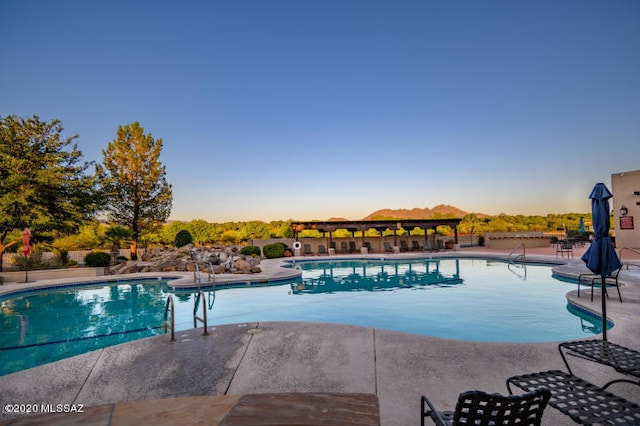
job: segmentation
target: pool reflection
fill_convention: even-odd
[[[292,294],[327,293],[362,291],[387,291],[400,288],[414,288],[428,286],[447,287],[461,284],[465,281],[460,278],[459,263],[457,259],[455,263],[455,271],[450,273],[444,273],[440,271],[440,260],[430,260],[395,262],[391,264],[380,261],[363,261],[356,265],[351,261],[347,263],[338,262],[328,265],[324,262],[319,269],[317,263],[306,263],[302,265],[302,269],[315,269],[316,273],[304,278],[299,282],[291,283]]]

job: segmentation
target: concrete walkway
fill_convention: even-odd
[[[419,424],[420,396],[425,393],[441,409],[452,409],[460,392],[473,389],[506,394],[505,379],[513,375],[551,369],[565,369],[557,350],[557,342],[528,344],[461,341],[406,334],[380,329],[333,324],[293,322],[240,323],[211,328],[209,336],[202,335],[202,330],[179,331],[173,343],[166,334],[107,348],[31,369],[0,377],[0,399],[3,404],[82,404],[86,407],[114,404],[113,413],[126,409],[147,413],[158,424],[172,424],[176,410],[182,410],[185,424],[217,424],[206,407],[215,408],[215,404],[198,399],[177,399],[152,404],[147,401],[165,398],[257,394],[283,392],[325,392],[374,394],[378,396],[381,424],[390,426]],[[609,298],[608,315],[615,323],[608,336],[610,341],[640,350],[640,267],[623,272],[623,304],[613,297]],[[575,374],[596,384],[602,384],[616,376],[612,369],[576,359],[571,361]],[[146,416],[111,416],[101,422],[86,412],[68,415],[65,419],[84,424],[96,420],[98,424],[133,424]],[[573,276],[587,271],[576,252],[576,259],[563,259],[566,264],[555,269],[560,275]],[[3,424],[52,424],[52,415],[33,423],[26,422],[38,419],[2,412]],[[550,406],[545,412],[544,425],[568,425],[574,422]],[[599,291],[590,303],[588,290],[578,300],[575,290],[567,296],[589,310],[599,311]],[[632,385],[620,384],[611,391],[640,404],[640,390]],[[466,256],[504,256],[505,253],[474,249],[453,253]],[[527,259],[556,262],[555,254],[528,252]]]

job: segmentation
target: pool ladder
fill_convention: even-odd
[[[515,246],[513,250],[509,253],[508,257],[509,263],[513,263],[517,261],[524,262],[526,262],[526,255],[525,244],[523,243],[519,243],[519,244]],[[516,254],[516,251],[521,248],[522,248],[522,253]]]
[[[194,324],[194,328],[197,328],[200,321],[203,325],[203,335],[208,335],[206,300],[202,291],[198,292],[194,301],[193,318]],[[164,333],[166,334],[170,328],[171,333],[171,341],[175,341],[175,307],[173,297],[169,295],[165,304],[164,317]],[[202,317],[198,316],[198,308],[200,304],[202,300]]]
[[[164,315],[164,333],[166,334],[168,329],[172,330],[171,331],[171,341],[175,341],[175,310],[173,298],[170,294],[167,299],[165,306]],[[170,313],[170,318],[168,317]]]
[[[215,285],[215,274],[214,267],[212,263],[208,263],[209,267],[207,270],[207,282],[213,282]],[[201,283],[202,279],[200,270],[199,269],[198,262],[194,263],[194,279],[193,277],[194,282]]]

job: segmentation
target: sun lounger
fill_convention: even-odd
[[[543,387],[551,390],[551,398],[548,404],[571,417],[576,423],[588,425],[640,425],[640,406],[621,397],[615,395],[597,386],[571,374],[556,370],[552,370],[511,377],[507,381],[507,387],[510,394],[512,393],[511,384],[527,392]]]

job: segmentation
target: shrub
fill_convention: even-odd
[[[38,251],[33,251],[31,255],[26,258],[21,252],[13,258],[12,263],[17,266],[18,270],[36,270],[53,269],[57,269],[61,267],[58,263],[58,258],[48,259],[47,260],[43,259],[42,253]]]
[[[241,254],[248,256],[259,256],[261,255],[261,251],[260,247],[256,246],[246,246],[241,248],[240,253]]]
[[[191,234],[188,230],[181,230],[176,234],[175,241],[175,246],[179,248],[189,244],[193,243],[193,238]]]
[[[87,267],[107,267],[110,265],[111,257],[109,253],[103,252],[90,252],[85,256],[84,260]]]
[[[272,244],[268,244],[263,247],[263,252],[265,257],[270,259],[275,258],[284,257],[284,252],[286,245],[279,243],[274,243]]]

